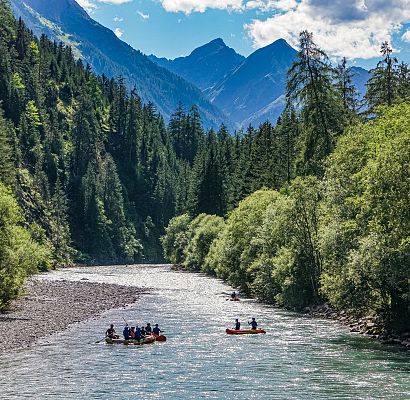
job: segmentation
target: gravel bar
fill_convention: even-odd
[[[59,332],[74,324],[96,316],[107,310],[124,307],[137,301],[140,296],[148,291],[134,287],[80,281],[76,282],[63,280],[57,281],[39,280],[32,278],[26,284],[25,295],[15,301],[9,311],[0,315],[0,353],[14,349],[31,346],[39,339],[50,335],[54,332]]]

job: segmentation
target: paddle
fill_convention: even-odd
[[[97,344],[103,341],[104,339],[105,341],[105,337],[95,342],[95,344]]]

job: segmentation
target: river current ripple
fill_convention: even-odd
[[[343,399],[410,399],[410,352],[399,348],[387,347],[352,333],[335,322],[316,319],[263,305],[246,298],[239,302],[229,302],[223,293],[233,290],[221,281],[198,274],[175,272],[167,266],[135,266],[94,267],[62,270],[41,276],[41,279],[88,280],[92,282],[102,282],[153,288],[152,292],[126,309],[112,310],[93,320],[78,324],[28,349],[16,351],[0,356],[0,399],[215,399]],[[121,332],[125,320],[158,323],[166,330],[168,342],[138,347],[116,346],[94,343],[102,337],[109,323],[113,322]],[[229,336],[224,333],[225,327],[232,327],[236,317],[244,323],[254,317],[269,332],[265,335]]]

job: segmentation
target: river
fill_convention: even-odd
[[[126,309],[108,311],[101,316],[90,321],[74,325],[65,331],[41,341],[31,348],[12,352],[1,356],[0,399],[223,399],[352,399],[410,399],[410,352],[399,348],[383,346],[376,342],[352,333],[336,322],[316,319],[260,304],[250,299],[234,302],[227,301],[223,293],[233,290],[221,281],[203,275],[172,271],[168,266],[117,266],[66,269],[44,275],[40,279],[88,280],[149,288],[154,290]],[[167,342],[143,346],[109,346],[104,343],[96,344],[112,321],[120,332],[124,324],[124,320],[157,323],[166,330]],[[230,336],[225,334],[225,327],[232,327],[235,317],[246,323],[253,316],[269,332],[265,335]]]

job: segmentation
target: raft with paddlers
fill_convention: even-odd
[[[266,332],[265,330],[261,329],[256,329],[240,330],[226,328],[226,333],[232,335],[251,334],[265,334]]]
[[[129,339],[130,340],[121,339],[105,338],[106,343],[109,344],[113,344],[134,345],[141,345],[153,343],[157,340],[152,334],[152,336],[148,336],[140,339],[141,340],[137,340]]]

